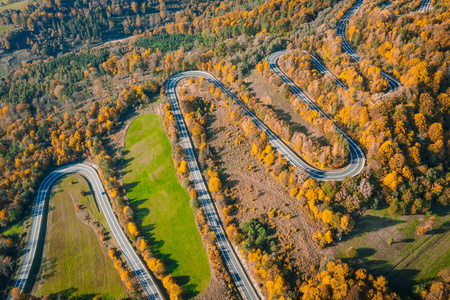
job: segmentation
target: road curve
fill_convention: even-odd
[[[31,269],[36,263],[35,256],[39,241],[44,236],[42,228],[44,209],[48,197],[47,196],[56,180],[68,174],[75,173],[79,173],[85,177],[91,184],[96,198],[105,217],[113,235],[117,241],[121,250],[125,256],[136,275],[149,298],[154,300],[163,299],[162,294],[149,272],[134,250],[119,224],[115,216],[98,174],[94,168],[85,164],[77,163],[64,166],[53,171],[41,182],[36,200],[28,244],[25,253],[25,257],[15,283],[14,288],[19,288],[22,292],[26,286],[27,280],[29,278]]]
[[[271,144],[277,149],[294,165],[305,169],[310,173],[311,177],[324,181],[333,180],[342,180],[347,177],[355,176],[363,169],[365,162],[365,156],[361,149],[338,127],[339,132],[348,140],[350,146],[351,162],[349,166],[342,170],[338,171],[324,171],[316,169],[305,162],[301,159],[260,120],[238,99],[219,81],[212,75],[206,72],[196,70],[179,73],[171,77],[166,84],[166,89],[174,118],[176,122],[180,136],[181,142],[185,152],[190,171],[193,177],[195,186],[198,193],[208,221],[216,237],[219,248],[231,274],[244,299],[259,299],[258,295],[235,253],[226,236],[208,190],[195,154],[194,146],[190,138],[184,118],[180,109],[176,91],[176,86],[179,81],[185,78],[196,77],[202,77],[219,87],[244,109],[246,115],[248,115],[259,129],[265,132]],[[276,59],[283,54],[281,50],[269,56],[275,59],[274,63],[276,67]],[[322,115],[326,117],[316,105],[309,99],[308,102],[312,108],[318,110]],[[301,92],[285,75],[284,77],[290,82],[293,89]],[[274,66],[269,61],[271,68]]]
[[[339,22],[337,26],[337,36],[341,37],[344,50],[355,60],[359,62],[361,58],[350,46],[347,41],[345,35],[345,31],[346,25],[348,21],[353,15],[363,4],[364,0],[358,0],[356,4],[345,14]],[[388,74],[383,71],[381,71],[382,76],[388,81],[391,90],[396,89],[401,86],[400,82]],[[430,0],[423,0],[426,1],[432,1]]]
[[[176,121],[181,140],[186,156],[190,171],[193,177],[195,186],[206,215],[209,224],[216,237],[217,243],[220,251],[223,257],[235,283],[244,299],[253,300],[258,300],[260,298],[228,240],[222,226],[211,197],[209,193],[198,162],[195,153],[194,147],[189,135],[183,116],[179,107],[178,99],[176,93],[176,86],[180,79],[197,76],[202,76],[222,89],[233,97],[231,93],[216,79],[211,74],[200,71],[187,71],[175,75],[170,78],[166,85],[167,92],[171,106],[172,112]]]
[[[346,168],[335,171],[324,171],[316,168],[310,165],[300,158],[280,141],[282,145],[280,150],[291,163],[298,167],[306,169],[313,178],[324,181],[333,180],[341,181],[345,178],[355,176],[361,172],[365,164],[365,155],[359,146],[334,122],[335,125],[339,132],[345,137],[349,144],[350,156],[350,163]],[[308,96],[285,75],[280,69],[277,64],[278,59],[286,53],[285,49],[271,54],[266,59],[269,64],[270,69],[275,73],[281,76],[282,80],[291,87],[292,92],[300,98],[303,102],[308,104],[311,109],[317,111],[319,116],[326,118],[331,120],[329,116],[322,111]],[[275,135],[274,139],[278,139]],[[275,147],[279,148],[276,144]]]

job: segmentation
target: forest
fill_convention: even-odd
[[[161,280],[172,300],[184,297],[179,285],[143,242],[120,180],[121,149],[116,148],[110,137],[121,129],[128,113],[142,109],[160,95],[165,132],[172,142],[174,163],[181,181],[189,176],[186,159],[179,143],[179,136],[164,85],[170,76],[182,71],[198,69],[212,73],[305,161],[320,169],[340,169],[348,163],[349,146],[332,122],[327,122],[296,97],[289,87],[270,68],[264,57],[278,50],[288,49],[278,62],[280,69],[347,133],[364,151],[367,165],[359,175],[340,181],[321,181],[311,178],[306,170],[293,168],[271,145],[268,139],[222,90],[200,79],[188,83],[204,94],[195,96],[186,89],[180,92],[180,105],[229,239],[239,248],[262,292],[269,299],[374,299],[393,299],[398,296],[383,276],[371,275],[371,269],[357,269],[342,260],[299,259],[295,249],[300,245],[284,242],[282,231],[289,226],[277,220],[283,217],[282,208],[265,207],[266,211],[250,217],[243,202],[229,186],[217,147],[210,147],[212,121],[218,105],[224,110],[223,121],[234,132],[233,143],[254,168],[265,170],[274,185],[283,190],[307,218],[308,237],[319,251],[332,246],[351,234],[359,218],[368,210],[386,207],[394,215],[433,214],[435,207],[448,207],[450,200],[450,1],[436,0],[428,12],[417,13],[421,1],[397,1],[385,10],[383,1],[366,2],[348,22],[346,36],[351,46],[362,58],[358,63],[346,52],[336,29],[338,22],[357,1],[310,0],[142,1],[112,0],[88,1],[38,0],[20,10],[0,11],[0,24],[14,26],[1,35],[5,54],[25,48],[43,57],[6,72],[0,81],[0,166],[4,170],[0,175],[0,226],[6,229],[22,222],[30,215],[40,181],[57,166],[86,159],[98,163],[120,223],[151,271]],[[312,140],[307,133],[296,131],[280,116],[273,103],[259,99],[257,91],[248,88],[249,76],[257,76],[286,99],[289,109],[308,124],[312,131],[321,133],[320,139]],[[196,211],[196,219],[215,277],[224,274],[223,284],[231,297],[237,293],[216,245],[191,182],[187,188]],[[11,274],[17,271],[19,254],[26,247],[20,235],[0,238],[0,281],[3,286],[12,286]],[[450,294],[448,270],[442,270],[430,281],[417,285],[408,297],[439,299]],[[335,78],[318,71],[311,57],[303,52],[311,53],[348,86],[348,90],[335,85]],[[398,79],[402,87],[391,91],[382,71]],[[129,291],[137,288],[125,267],[119,267]],[[99,42],[131,35],[138,37],[115,45]],[[97,43],[98,47],[81,48],[86,41]],[[116,262],[114,249],[110,257]]]

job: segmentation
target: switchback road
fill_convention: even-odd
[[[230,92],[216,79],[211,74],[200,71],[186,71],[188,72],[179,73],[171,77],[168,81],[166,87],[167,92],[171,106],[172,111],[179,131],[181,142],[184,149],[187,161],[201,202],[204,209],[209,224],[216,237],[216,240],[220,251],[236,285],[240,291],[243,298],[249,300],[256,300],[260,299],[252,283],[241,264],[237,256],[229,242],[226,236],[223,228],[204,179],[198,162],[196,156],[193,144],[191,140],[182,114],[180,109],[176,92],[176,86],[180,79],[197,76],[201,76],[207,79],[226,92],[234,98]]]
[[[163,299],[162,295],[153,278],[134,250],[119,224],[113,211],[100,179],[95,169],[88,165],[78,163],[64,166],[53,171],[44,179],[40,185],[37,195],[28,244],[25,253],[25,257],[15,283],[14,288],[18,288],[22,291],[26,288],[26,284],[32,268],[39,262],[35,261],[36,251],[39,246],[43,246],[42,239],[45,235],[42,228],[44,224],[42,224],[45,210],[46,202],[48,202],[48,196],[56,180],[71,173],[79,173],[85,177],[90,183],[94,191],[95,197],[99,204],[114,237],[118,243],[121,250],[125,256],[147,294],[149,299]]]
[[[326,171],[320,170],[308,164],[300,158],[281,141],[276,136],[272,139],[276,139],[277,143],[282,144],[279,148],[275,145],[285,156],[289,161],[297,167],[305,168],[310,173],[311,177],[324,181],[331,180],[342,180],[346,177],[352,177],[357,175],[364,168],[365,162],[365,157],[363,152],[359,146],[334,122],[336,127],[341,134],[345,137],[349,144],[350,154],[350,163],[346,168],[335,171]],[[330,119],[315,103],[279,69],[277,63],[278,59],[286,53],[285,49],[269,55],[266,60],[269,64],[269,68],[275,73],[281,76],[282,80],[291,87],[292,92],[300,98],[303,102],[308,104],[311,109],[317,111],[319,116]],[[319,64],[318,69],[329,74],[333,74],[328,70],[318,60],[313,57],[316,65]]]
[[[341,37],[344,50],[355,60],[359,62],[361,58],[350,46],[347,41],[345,35],[345,31],[347,22],[362,5],[364,0],[358,0],[358,2],[344,15],[340,21],[337,26],[337,36]],[[391,90],[396,89],[401,86],[400,82],[388,74],[383,71],[381,71],[382,76],[388,81]],[[429,0],[424,0],[427,1]]]
[[[222,83],[209,73],[201,71],[186,71],[175,75],[170,78],[166,84],[166,88],[173,115],[177,125],[181,141],[192,176],[209,224],[216,237],[219,248],[231,274],[244,299],[260,299],[250,280],[228,240],[225,234],[208,189],[196,156],[194,146],[190,138],[184,118],[179,106],[176,90],[177,83],[184,78],[197,77],[202,77],[219,87],[238,104],[244,109],[245,114],[249,116],[255,124],[257,128],[265,132],[270,143],[284,155],[287,160],[297,167],[304,168],[309,172],[312,177],[323,181],[332,180],[342,180],[346,177],[356,176],[363,168],[365,163],[365,156],[361,149],[338,127],[338,129],[349,142],[351,158],[351,162],[345,169],[337,171],[325,171],[317,169],[306,163],[281,140],[260,120],[248,109],[246,105],[231,93]],[[278,68],[275,60],[285,52],[278,52],[271,55],[268,60],[271,68]],[[295,92],[302,93],[283,73],[285,82],[288,81]],[[312,109],[318,110],[322,115],[326,117],[318,107],[305,96]]]

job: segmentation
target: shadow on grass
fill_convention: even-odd
[[[359,248],[357,251],[357,257],[353,258],[347,258],[341,259],[355,269],[367,269],[374,277],[383,276],[388,280],[388,285],[391,290],[401,295],[412,296],[412,289],[415,284],[417,284],[414,279],[419,272],[419,270],[411,269],[394,270],[394,266],[385,260],[373,260],[369,259],[376,253],[376,250],[372,248]],[[399,242],[405,242],[404,240]]]
[[[55,269],[57,265],[57,259],[53,257],[48,257],[50,258],[43,258],[41,267],[43,271],[42,272],[42,279],[45,280],[54,276],[55,272]]]
[[[431,208],[432,213],[435,214],[440,217],[444,217],[450,214],[450,206],[447,206],[433,205]]]
[[[444,233],[449,231],[450,229],[450,221],[446,221],[440,226],[439,227],[432,230],[426,233],[427,235],[431,235]]]
[[[274,110],[279,118],[289,124],[290,129],[294,132],[299,132],[309,136],[309,133],[306,127],[292,120],[292,116],[288,113],[283,110],[284,109],[277,108],[275,109],[274,107]]]
[[[369,215],[365,215],[360,217],[354,228],[349,235],[345,235],[341,241],[347,241],[360,236],[366,233],[373,232],[389,227],[402,223],[405,223],[405,221],[392,219]]]
[[[185,294],[186,298],[191,298],[196,296],[199,294],[197,290],[196,292],[197,285],[190,283],[189,284],[190,278],[189,276],[179,276],[175,278],[178,284],[179,283],[182,287],[183,285],[184,296]]]
[[[48,299],[56,300],[58,299],[62,299],[81,300],[85,300],[92,299],[98,295],[93,293],[88,294],[84,294],[75,296],[72,295],[79,289],[72,287],[70,288],[57,293],[51,294]]]
[[[166,269],[169,273],[173,273],[179,266],[178,262],[171,257],[171,254],[163,253],[161,250],[164,244],[164,241],[155,239],[154,234],[155,224],[150,224],[144,225],[142,223],[138,224],[141,234],[145,239],[148,243],[151,251],[154,257],[162,260]],[[190,298],[198,295],[198,291],[196,291],[197,285],[190,283],[189,284],[190,276],[180,276],[176,277],[177,283],[182,287],[187,298]],[[151,211],[147,208],[138,208],[142,204],[149,200],[147,199],[141,199],[139,200],[133,199],[129,201],[133,206],[134,211],[137,217],[135,220],[143,220]]]
[[[372,248],[361,248],[357,249],[357,258],[360,259],[366,258],[371,256],[375,254],[376,252],[376,250]]]
[[[390,272],[385,276],[389,283],[389,287],[397,293],[403,295],[413,296],[412,294],[413,286],[417,284],[417,282],[413,280],[419,272],[419,270],[411,269],[403,269],[401,270],[394,270]]]
[[[228,174],[222,171],[220,173],[220,177],[222,178],[224,183],[225,183],[228,188],[233,188],[240,182],[237,180],[231,180],[230,177],[232,177]]]
[[[134,182],[126,184],[123,185],[127,192],[128,193],[132,191],[134,187],[136,187],[140,182],[141,181],[137,181],[135,182]],[[146,201],[147,199],[143,200],[139,200],[142,201]]]
[[[154,239],[154,233],[155,225],[153,224],[144,225],[141,223],[138,224],[142,235],[148,242],[151,251],[154,256],[155,257],[162,260],[168,272],[171,273],[178,267],[178,263],[172,259],[170,254],[161,253],[161,249],[164,245],[164,241]],[[134,211],[137,216],[136,220],[143,220],[151,211],[147,208],[138,208],[149,199],[141,199],[139,200],[133,199],[129,201],[133,206]]]

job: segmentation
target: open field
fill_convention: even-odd
[[[330,249],[333,254],[342,258],[356,268],[365,268],[375,275],[382,275],[387,278],[391,287],[396,291],[403,293],[410,293],[413,285],[432,279],[440,270],[450,267],[450,217],[448,210],[438,209],[434,210],[437,216],[437,223],[434,230],[422,236],[418,236],[415,232],[418,226],[422,226],[429,217],[424,215],[400,216],[393,216],[386,210],[371,210],[361,217],[349,237],[344,237],[344,241]],[[357,258],[346,259],[345,251],[350,247],[354,247],[358,252]],[[393,244],[388,245],[389,238],[393,238]]]
[[[53,190],[49,204],[49,212],[47,230],[42,263],[37,282],[32,293],[41,296],[47,294],[56,294],[61,293],[67,297],[75,297],[79,299],[90,299],[98,295],[104,299],[116,299],[127,295],[118,273],[114,267],[113,262],[108,256],[107,250],[101,247],[99,239],[91,227],[80,221],[76,216],[72,196],[86,205],[96,204],[87,181],[79,175],[72,175],[63,178]],[[84,198],[80,194],[81,190],[85,192]],[[100,277],[98,270],[102,270]],[[40,283],[39,277],[42,279]]]
[[[24,1],[22,1],[14,3],[8,4],[1,6],[0,7],[0,12],[7,9],[19,10],[23,9],[24,5],[28,2],[26,0]],[[0,1],[0,3],[4,3],[6,1]]]
[[[226,195],[232,200],[227,203],[222,199],[214,199],[217,210],[222,212],[225,205],[232,204],[238,205],[232,216],[240,223],[246,222],[251,218],[258,218],[262,215],[269,215],[272,211],[274,215],[270,220],[270,228],[276,228],[275,237],[281,243],[292,244],[296,250],[291,252],[290,257],[291,263],[306,273],[310,270],[309,266],[319,264],[321,254],[321,250],[317,249],[311,237],[315,229],[307,220],[308,216],[304,214],[297,199],[291,197],[282,184],[274,180],[273,172],[267,172],[267,167],[259,162],[256,157],[250,155],[252,147],[252,141],[248,138],[243,138],[245,135],[240,126],[236,127],[229,122],[229,111],[236,107],[227,108],[223,100],[215,100],[208,87],[208,82],[204,81],[200,84],[190,84],[188,79],[183,79],[178,85],[179,92],[185,88],[187,89],[186,97],[195,96],[203,103],[214,103],[214,109],[207,114],[205,126],[208,147],[215,157],[214,163],[219,169],[220,178],[223,184]],[[226,218],[223,213],[219,214],[223,222]],[[237,138],[240,142],[236,145]],[[204,171],[208,167],[203,167]]]
[[[140,228],[148,239],[152,251],[156,257],[163,259],[166,267],[176,278],[177,282],[182,285],[188,295],[193,296],[203,292],[209,284],[211,277],[207,256],[195,224],[194,214],[189,205],[189,196],[185,190],[178,181],[173,164],[171,145],[163,129],[160,117],[154,114],[140,115],[134,120],[128,129],[125,140],[125,149],[127,165],[125,169],[124,182],[132,208],[140,220]]]
[[[0,27],[0,33],[1,33],[9,29],[10,28],[12,27],[8,25],[3,25],[1,26]],[[1,8],[0,10],[1,12]]]

